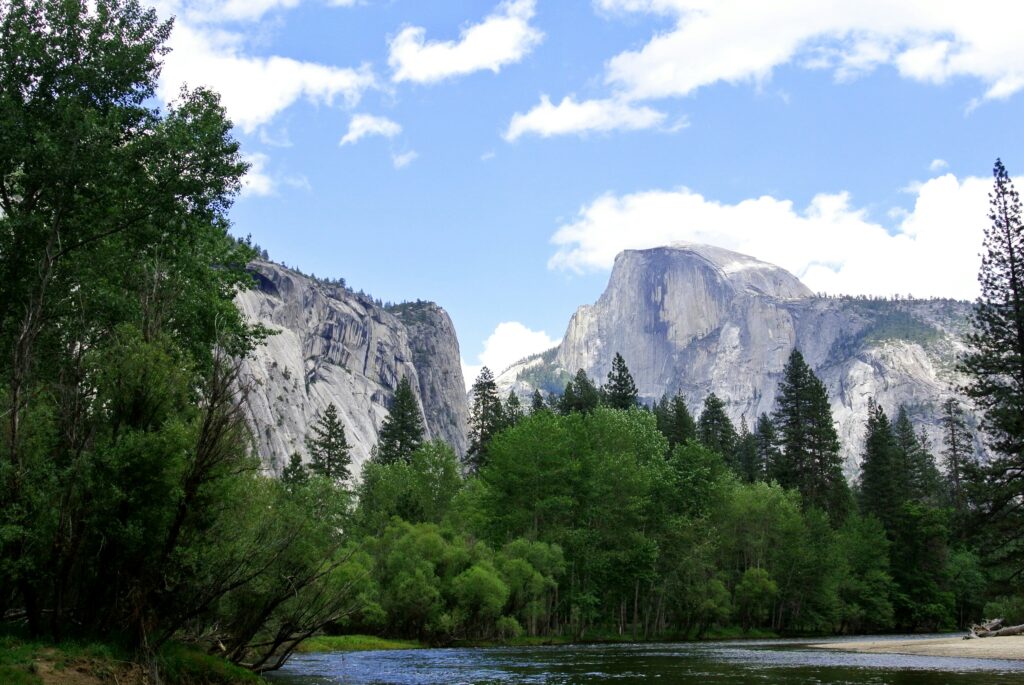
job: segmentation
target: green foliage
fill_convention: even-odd
[[[732,464],[736,442],[738,437],[735,429],[725,410],[725,404],[712,392],[705,400],[702,411],[698,419],[696,432],[698,440],[709,449],[717,453]]]
[[[989,618],[1003,618],[1008,625],[1019,625],[1024,623],[1024,595],[1012,595],[1008,596],[1000,596],[985,604],[983,615]]]
[[[799,350],[794,349],[785,365],[776,400],[776,408],[772,418],[777,434],[780,453],[769,475],[784,486],[797,488],[803,497],[805,505],[819,508],[828,514],[834,525],[839,525],[851,506],[849,489],[842,472],[839,441],[833,420],[826,390],[823,384],[806,363]]]
[[[608,407],[625,410],[637,406],[638,392],[633,379],[622,356],[616,352],[613,359],[612,368],[608,375],[607,382],[603,389],[604,402]]]
[[[472,388],[473,402],[470,419],[469,444],[465,460],[467,471],[475,474],[487,463],[490,443],[494,436],[507,425],[504,406],[499,396],[493,375],[487,366],[483,367]]]
[[[689,440],[694,440],[697,436],[696,424],[686,405],[685,398],[678,394],[670,399],[664,395],[655,406],[654,411],[658,428],[668,440],[670,449]]]
[[[601,395],[600,391],[589,378],[583,369],[579,369],[573,379],[567,383],[561,397],[558,402],[559,411],[564,414],[575,412],[590,412],[596,409],[601,403]]]
[[[882,313],[875,317],[870,326],[860,334],[860,346],[866,346],[890,340],[904,341],[924,345],[938,340],[941,336],[941,332],[931,325],[922,321],[906,310],[900,309],[896,309]]]
[[[452,449],[445,442],[433,441],[421,445],[411,456],[408,462],[398,461],[388,464],[371,461],[364,465],[361,482],[358,489],[358,506],[355,519],[363,534],[379,535],[395,516],[411,523],[441,523],[449,511],[452,501],[462,486],[458,461]]]
[[[346,438],[344,426],[339,417],[337,407],[332,402],[318,417],[305,441],[307,450],[311,458],[309,466],[310,471],[340,484],[346,482],[350,477],[349,469],[351,462],[350,447]]]
[[[424,433],[420,409],[408,378],[403,376],[399,383],[388,415],[381,426],[377,448],[374,460],[383,464],[390,464],[398,462],[410,462],[413,453],[421,446]]]
[[[972,316],[973,332],[968,336],[969,352],[961,358],[960,370],[970,377],[967,393],[984,413],[983,423],[990,447],[996,452],[988,467],[985,508],[988,512],[986,531],[993,539],[985,545],[991,550],[989,562],[1005,567],[1005,576],[1016,578],[1024,571],[1024,548],[1019,533],[1024,522],[1020,501],[1024,491],[1019,475],[1024,467],[1024,260],[1024,224],[1019,196],[1007,171],[1000,160],[996,160],[993,172],[994,184],[990,199],[990,226],[985,229],[979,282],[981,294]]]

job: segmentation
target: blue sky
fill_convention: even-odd
[[[1024,167],[1024,53],[1017,34],[1024,12],[1015,2],[789,0],[777,3],[720,0],[161,0],[160,13],[177,18],[160,92],[170,98],[184,82],[219,90],[253,168],[232,214],[236,234],[251,234],[275,259],[319,275],[344,277],[350,285],[384,300],[431,299],[446,307],[455,322],[469,374],[484,362],[496,368],[557,342],[575,308],[599,297],[617,251],[687,240],[721,245],[788,267],[816,291],[973,297],[991,164],[1000,155],[1013,173]]]

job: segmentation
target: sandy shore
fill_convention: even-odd
[[[934,639],[850,641],[810,644],[809,648],[870,653],[886,653],[946,657],[1024,660],[1024,636],[1008,636],[1003,637],[967,640],[960,638],[940,638]]]

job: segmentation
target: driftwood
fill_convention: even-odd
[[[969,634],[964,637],[964,639],[984,638],[1006,636],[1019,635],[1024,634],[1024,624],[1015,626],[1002,627],[1004,620],[1000,618],[984,622],[979,625],[973,625],[970,630]]]

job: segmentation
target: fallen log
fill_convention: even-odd
[[[963,639],[985,638],[1020,635],[1024,635],[1024,624],[1015,626],[1001,627],[1003,620],[1001,619],[980,625],[972,626],[969,634]]]

